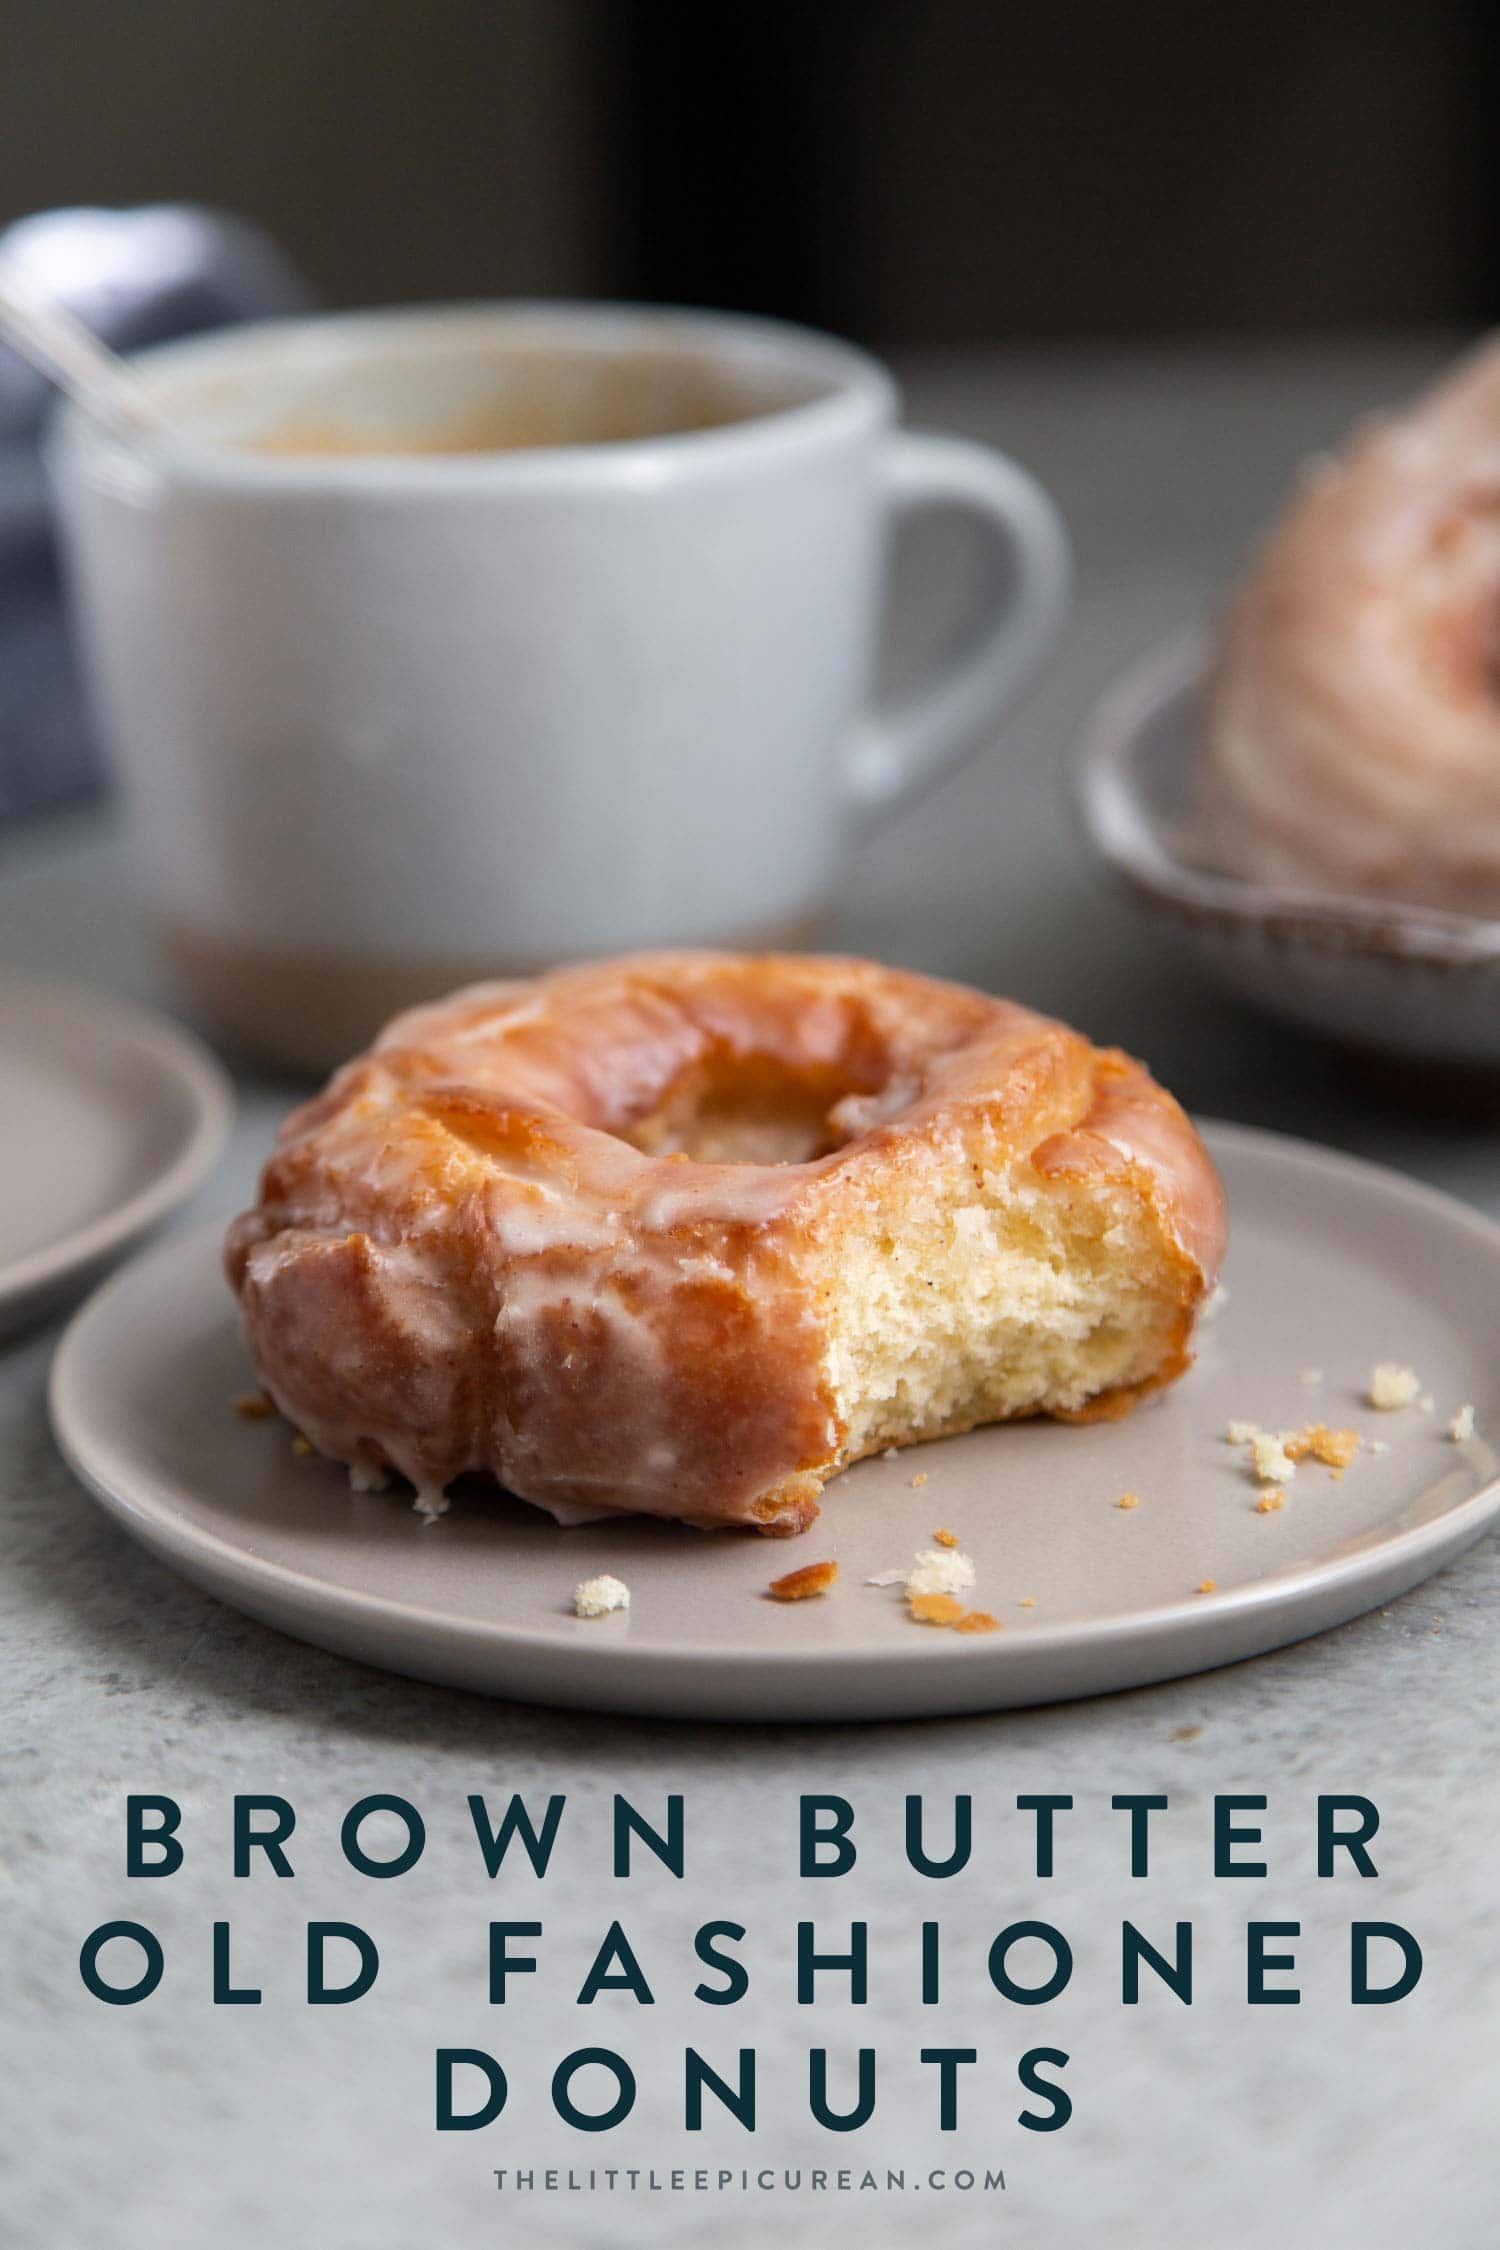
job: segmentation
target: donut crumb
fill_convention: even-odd
[[[1412,1368],[1395,1362],[1382,1362],[1372,1366],[1368,1386],[1368,1403],[1379,1411],[1394,1411],[1409,1407],[1417,1398],[1420,1388],[1420,1379]]]
[[[974,1585],[976,1571],[973,1559],[955,1550],[933,1548],[917,1554],[906,1576],[908,1592],[912,1594],[957,1594]]]
[[[1294,1463],[1309,1457],[1330,1468],[1337,1478],[1355,1460],[1363,1443],[1360,1433],[1350,1428],[1333,1429],[1319,1422],[1308,1425],[1285,1440],[1285,1452]]]
[[[946,1549],[953,1549],[958,1547],[960,1543],[960,1536],[950,1529],[940,1528],[934,1532],[933,1537],[936,1544]]]
[[[794,1602],[823,1595],[837,1581],[838,1567],[836,1560],[829,1559],[798,1568],[772,1581],[768,1589],[771,1598],[780,1602]]]
[[[964,1605],[953,1594],[939,1593],[917,1593],[909,1596],[910,1613],[915,1622],[936,1626],[956,1625],[965,1614]]]
[[[960,1634],[990,1633],[1003,1629],[1000,1620],[991,1613],[980,1610],[970,1610],[955,1620],[953,1629]]]
[[[234,1412],[244,1420],[264,1420],[274,1418],[278,1411],[273,1400],[264,1390],[239,1396],[234,1402]]]
[[[580,1583],[574,1591],[574,1614],[580,1618],[596,1618],[615,1611],[626,1610],[630,1607],[630,1592],[624,1582],[611,1574],[601,1574]]]
[[[1211,1595],[1218,1591],[1217,1581],[1211,1578],[1205,1578],[1200,1583],[1196,1590],[1199,1595]]]
[[[1296,1460],[1277,1433],[1262,1431],[1251,1442],[1253,1473],[1263,1482],[1288,1482],[1295,1474]]]
[[[1127,1511],[1137,1509],[1141,1503],[1139,1494],[1132,1490],[1128,1490],[1114,1503],[1118,1509]]]

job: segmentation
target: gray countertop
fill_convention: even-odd
[[[1403,1601],[1318,1640],[1208,1676],[1065,1708],[901,1727],[704,1730],[495,1704],[369,1672],[263,1630],[167,1575],[96,1512],[53,1455],[42,1405],[50,1332],[0,1354],[3,1849],[10,2124],[25,2116],[2,2205],[16,2250],[172,2250],[263,2241],[381,2250],[486,2242],[724,2244],[907,2241],[931,2199],[828,2190],[497,2194],[494,2166],[853,2166],[1003,2165],[1004,2195],[945,2190],[938,2211],[951,2240],[1175,2249],[1340,2242],[1482,2250],[1500,2229],[1494,2134],[1495,1637],[1500,1551],[1491,1539]],[[1007,990],[1141,1053],[1193,1108],[1306,1135],[1383,1160],[1500,1214],[1500,1127],[1422,1114],[1395,1072],[1379,1080],[1218,996],[1106,890],[1089,866],[1067,798],[1067,761],[1092,698],[1149,641],[1208,615],[1298,458],[1438,363],[1441,341],[959,362],[909,371],[910,420],[1000,442],[1050,483],[1072,524],[1081,574],[1074,622],[1044,685],[985,758],[859,853],[832,921],[833,942]],[[93,813],[0,837],[0,963],[162,1000],[111,816]],[[463,1800],[566,1790],[568,1847],[543,1886],[524,1873],[486,1882]],[[1079,1963],[1071,1990],[1040,2012],[975,1997],[989,1934],[1030,1915],[1067,1931]],[[610,2044],[639,2060],[641,2106],[618,2134],[569,2135],[552,2119],[546,2085],[563,2052]],[[140,2008],[103,2008],[81,1990],[76,1952],[86,1930],[116,1915],[149,1921],[168,1950],[163,1990]],[[357,1797],[399,1791],[427,1815],[428,1853],[401,1883],[362,1882],[337,1858],[338,1821]],[[310,2011],[300,1998],[302,1923],[317,1915],[362,1921],[382,1948],[381,1983],[358,2007]],[[722,2068],[741,2044],[760,2050],[762,2130],[680,2132],[677,2053],[695,2043]],[[871,1923],[871,2003],[796,2008],[787,1978],[794,1922],[811,1914],[830,1948],[856,1914]],[[1428,1953],[1420,1988],[1399,2007],[1352,2011],[1340,1989],[1353,1915],[1406,1923]],[[488,2045],[512,2076],[508,2115],[485,2134],[433,2132],[432,2049]],[[607,1799],[616,1789],[658,1816],[668,1789],[687,1797],[688,1877],[645,1867],[626,1889],[608,1872]],[[1316,1880],[1311,1809],[1318,1790],[1364,1792],[1382,1809],[1379,1884]],[[231,1877],[228,1815],[235,1790],[281,1793],[298,1809],[297,1884]],[[1120,2007],[1119,1922],[1130,1914],[1162,1945],[1179,1917],[1194,1920],[1200,1985],[1191,2010],[1160,1991]],[[847,1795],[868,1845],[842,1883],[794,1881],[794,1805],[800,1789]],[[975,1796],[973,1864],[943,1886],[917,1877],[899,1854],[901,1798],[920,1789],[942,1825],[956,1790]],[[880,2052],[880,2096],[872,2124],[836,2142],[807,2124],[804,2050],[821,2040],[842,2090],[861,2043]],[[183,1804],[186,1866],[160,1885],[123,1879],[124,1791],[167,1791]],[[724,2020],[692,2002],[691,1929],[718,1914],[746,1924],[752,1995]],[[291,1088],[246,1079],[240,1127],[196,1214],[228,1212],[245,1194]],[[1301,2008],[1243,2005],[1247,1918],[1300,1920]],[[1212,1880],[1211,1797],[1234,1790],[1266,1795],[1264,1882]],[[1061,2134],[1018,2131],[1015,2057],[1036,2043],[1067,2049],[1076,2116]],[[658,1996],[649,2016],[624,1994],[573,2010],[589,1951],[618,1912]],[[485,1922],[495,1915],[543,1921],[539,1969],[505,2011],[484,2005]],[[943,627],[937,533],[904,562],[896,663]],[[977,2046],[962,2130],[939,2136],[921,2046]],[[1151,1882],[1132,1885],[1112,1792],[1167,1794]],[[1018,1792],[1071,1793],[1054,1879],[1036,1880]],[[209,1923],[231,1919],[237,1971],[265,1988],[260,2008],[209,2005]],[[944,1920],[956,1997],[917,2006],[916,1924]]]

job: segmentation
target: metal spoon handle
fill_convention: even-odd
[[[0,335],[51,380],[60,386],[84,411],[127,440],[160,429],[161,419],[147,392],[131,368],[99,340],[67,306],[34,283],[13,258],[0,260]]]

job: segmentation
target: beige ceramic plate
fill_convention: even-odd
[[[46,1314],[187,1197],[201,1181],[223,1145],[232,1113],[232,1096],[224,1072],[196,1039],[165,1019],[87,992],[0,978],[0,1336]]]
[[[211,1234],[199,1233],[143,1256],[74,1319],[53,1376],[53,1424],[71,1465],[123,1526],[171,1565],[231,1603],[299,1637],[393,1670],[527,1700],[714,1719],[835,1719],[909,1716],[1017,1705],[1136,1685],[1243,1658],[1339,1623],[1411,1587],[1474,1540],[1500,1509],[1493,1440],[1500,1435],[1500,1228],[1401,1177],[1296,1143],[1233,1127],[1209,1134],[1230,1191],[1234,1228],[1226,1307],[1205,1330],[1199,1365],[1166,1398],[1119,1425],[1001,1427],[858,1466],[826,1494],[823,1519],[798,1541],[771,1541],[631,1519],[570,1530],[488,1488],[459,1493],[448,1518],[425,1528],[400,1495],[356,1496],[333,1465],[294,1457],[284,1427],[236,1418],[230,1402],[251,1383]],[[1361,1458],[1342,1479],[1304,1464],[1279,1513],[1256,1513],[1256,1487],[1221,1432],[1242,1416],[1279,1428],[1318,1419],[1378,1437],[1390,1450]],[[979,1567],[974,1600],[1003,1620],[1000,1632],[964,1637],[910,1622],[898,1591],[865,1583],[929,1544],[937,1527],[955,1530]],[[1414,1364],[1436,1407],[1376,1415],[1361,1399],[1372,1361]],[[830,1555],[840,1562],[839,1586],[825,1598],[789,1607],[764,1598],[771,1576]],[[634,1595],[629,1613],[583,1622],[569,1614],[574,1582],[602,1570],[624,1577]],[[1459,1403],[1475,1405],[1479,1436],[1460,1447],[1444,1431]]]

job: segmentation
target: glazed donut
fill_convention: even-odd
[[[1500,347],[1497,339],[1475,351],[1405,416],[1367,426],[1341,458],[1311,470],[1235,601],[1211,689],[1203,789],[1203,857],[1251,879],[1289,887],[1393,898],[1484,916],[1500,915]]]
[[[285,1125],[254,1207],[229,1232],[226,1264],[261,1380],[287,1419],[363,1481],[400,1471],[430,1513],[459,1474],[476,1470],[564,1518],[626,1510],[786,1534],[807,1526],[826,1481],[861,1455],[1016,1415],[1112,1416],[1185,1369],[1196,1310],[1216,1275],[1224,1238],[1223,1191],[1195,1129],[1140,1065],[1024,1008],[965,988],[847,958],[653,954],[470,989],[404,1015]]]

